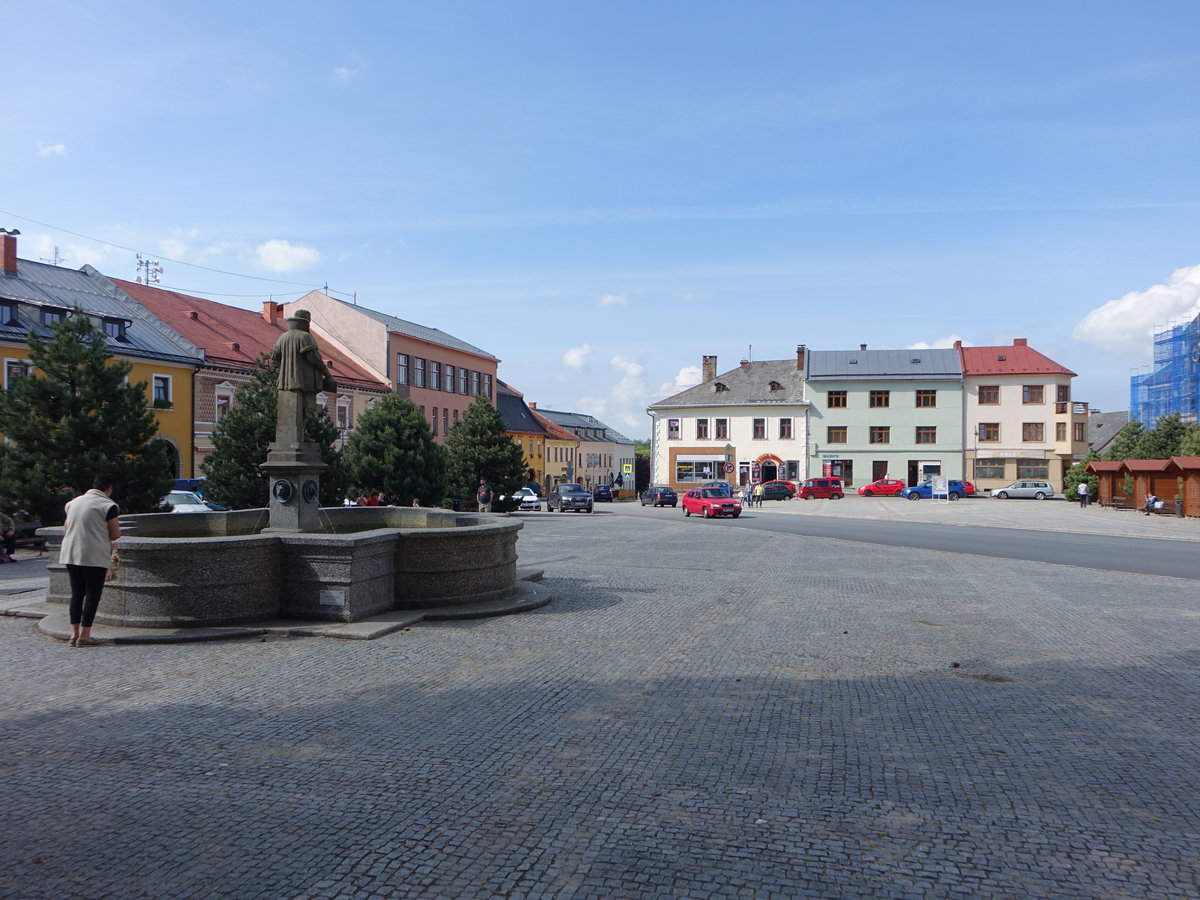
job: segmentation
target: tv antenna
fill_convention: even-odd
[[[136,268],[145,275],[139,274],[136,280],[138,284],[156,284],[160,283],[160,277],[164,270],[158,259],[152,259],[144,256],[138,252]]]
[[[48,263],[57,267],[68,260],[61,256],[58,245],[54,245],[52,258],[39,258],[41,262]]]

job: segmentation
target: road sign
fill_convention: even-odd
[[[726,462],[724,465],[724,472],[727,474],[732,474],[734,471],[734,464],[731,462]]]
[[[633,474],[633,463],[623,463],[622,472],[625,474]]]

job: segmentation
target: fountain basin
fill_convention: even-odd
[[[121,562],[116,579],[105,587],[96,620],[99,624],[143,628],[194,628],[239,625],[283,619],[352,623],[393,610],[445,608],[508,600],[518,594],[516,542],[520,521],[435,509],[396,507],[352,507],[321,510],[321,521],[332,530],[318,533],[262,533],[267,518],[265,509],[187,515],[168,513],[121,516],[122,537],[117,544]],[[50,578],[49,603],[69,603],[70,591],[65,566],[58,562],[62,528],[44,528],[37,532],[47,538]]]

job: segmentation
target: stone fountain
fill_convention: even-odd
[[[219,636],[222,628],[275,625],[293,631],[286,623],[355,623],[383,616],[398,624],[418,619],[495,615],[531,609],[549,602],[549,594],[534,584],[541,572],[518,572],[516,546],[520,521],[420,507],[319,507],[320,448],[304,439],[304,422],[314,412],[316,392],[336,389],[309,329],[308,312],[297,310],[272,354],[279,367],[279,418],[275,440],[261,469],[270,478],[269,508],[190,515],[163,513],[123,516],[119,574],[105,587],[96,621],[99,626],[170,630],[176,640],[190,629],[206,637]],[[70,593],[65,567],[57,562],[62,528],[43,528],[50,557],[49,603],[68,604]],[[51,615],[38,627],[57,636],[60,617]]]

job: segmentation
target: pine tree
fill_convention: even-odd
[[[483,394],[477,395],[458,423],[452,427],[446,441],[448,483],[450,496],[463,499],[474,498],[481,478],[491,485],[494,501],[502,495],[512,497],[526,482],[526,471],[521,450],[506,431],[502,417]]]
[[[157,421],[147,402],[147,382],[127,383],[132,364],[112,359],[104,334],[79,310],[72,316],[54,326],[52,338],[45,341],[32,334],[29,339],[31,374],[11,380],[8,391],[0,394],[0,430],[8,440],[0,449],[0,492],[6,505],[25,508],[47,525],[62,522],[64,502],[89,489],[95,475],[105,471],[115,476],[114,497],[124,513],[153,511],[171,488],[170,450],[166,441],[156,439]]]
[[[210,499],[234,509],[259,508],[268,506],[268,479],[260,474],[259,467],[266,459],[270,444],[275,439],[277,411],[276,371],[265,354],[256,361],[250,381],[238,390],[231,408],[214,429],[212,437],[214,449],[201,463],[201,469],[206,477],[205,492]],[[320,444],[322,461],[328,466],[320,475],[320,501],[322,505],[340,505],[344,494],[345,478],[341,452],[335,447],[340,431],[324,411],[318,408],[317,415],[309,418],[306,424],[306,439]]]
[[[392,394],[381,398],[374,407],[361,415],[346,447],[345,466],[350,489],[359,495],[382,491],[390,503],[407,506],[415,497],[425,506],[438,506],[445,495],[446,453],[433,439],[430,429],[417,407],[409,400]]]

